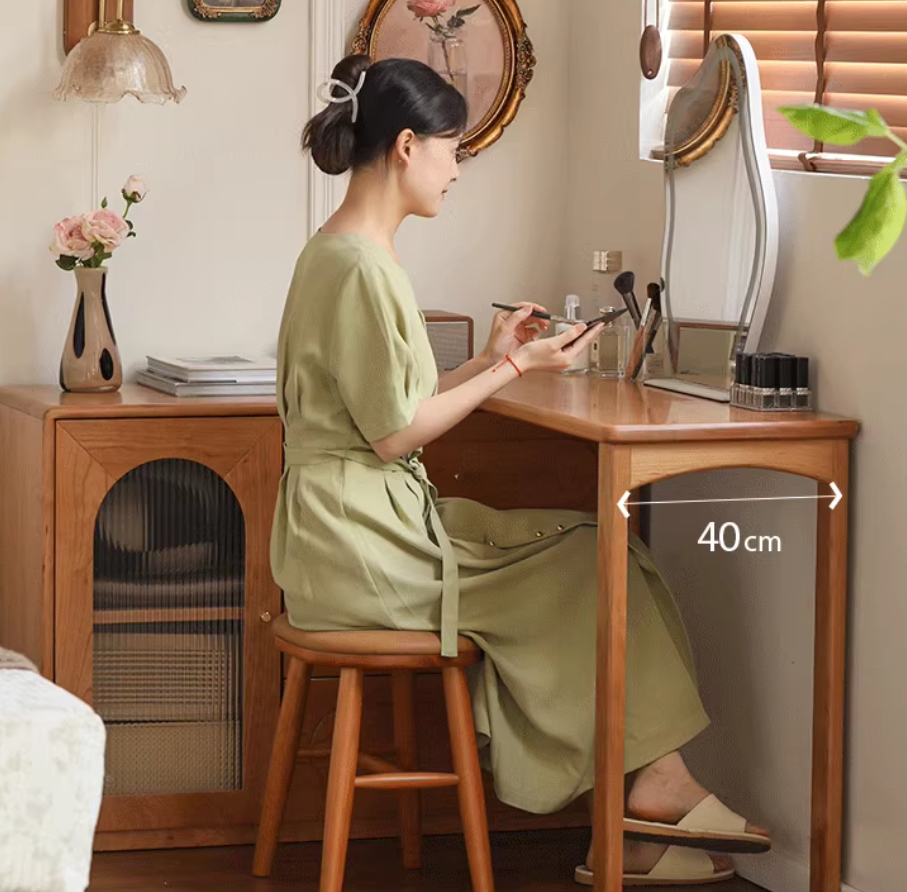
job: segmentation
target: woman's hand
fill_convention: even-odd
[[[549,326],[549,321],[530,316],[533,311],[547,312],[544,307],[533,303],[521,302],[515,305],[521,308],[517,312],[500,311],[494,317],[488,341],[481,355],[488,365],[497,364],[509,354],[513,355],[522,346],[536,341]]]
[[[584,323],[580,323],[555,337],[543,339],[522,345],[516,352],[511,354],[521,371],[534,370],[563,370],[569,367],[586,347],[591,344],[604,328],[604,323],[598,323],[588,329]]]

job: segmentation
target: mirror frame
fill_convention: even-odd
[[[505,57],[502,83],[491,109],[475,127],[465,134],[458,149],[457,160],[473,157],[500,139],[506,127],[513,121],[524,98],[536,64],[533,46],[527,32],[527,27],[515,0],[483,0],[497,18],[502,33]],[[393,5],[403,0],[371,0],[360,22],[357,34],[352,43],[351,52],[368,55],[374,60],[376,43],[384,17]]]
[[[776,271],[778,250],[778,210],[764,132],[764,122],[755,128],[751,125],[755,115],[761,123],[761,87],[755,53],[744,36],[727,33],[716,37],[712,45],[721,53],[719,90],[709,112],[691,136],[672,151],[666,144],[663,160],[666,190],[666,214],[661,267],[666,286],[664,313],[668,329],[668,348],[672,377],[644,382],[651,386],[684,392],[725,402],[729,400],[737,354],[741,352],[753,352],[758,346],[771,296]],[[749,281],[740,316],[736,323],[702,321],[694,325],[673,318],[670,297],[670,267],[676,199],[672,194],[673,170],[687,166],[708,154],[727,133],[736,114],[741,128],[741,145],[756,217],[756,238]],[[734,333],[727,360],[727,388],[678,374],[681,332],[685,327]]]

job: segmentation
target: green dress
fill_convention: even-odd
[[[308,242],[298,261],[283,317],[279,339],[277,400],[285,431],[285,463],[272,530],[271,561],[274,578],[284,592],[291,625],[306,630],[364,629],[440,630],[446,653],[455,651],[457,630],[477,642],[487,657],[469,676],[481,760],[493,774],[497,796],[504,802],[533,813],[552,813],[592,788],[594,761],[594,671],[597,547],[595,516],[580,512],[542,509],[499,511],[470,500],[438,498],[416,453],[385,464],[368,445],[410,425],[420,403],[437,393],[437,373],[424,322],[406,273],[385,249],[362,235],[318,233]],[[644,545],[634,537],[628,554],[628,667],[625,768],[628,772],[680,747],[707,726],[684,628],[670,593]]]

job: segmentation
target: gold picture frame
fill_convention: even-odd
[[[281,0],[187,0],[190,12],[194,17],[207,22],[263,22],[272,19],[280,9]]]
[[[513,121],[524,98],[536,64],[533,47],[516,0],[465,0],[449,3],[444,15],[427,23],[424,19],[418,19],[411,8],[412,0],[370,0],[352,44],[352,52],[368,55],[375,61],[395,56],[417,58],[430,64],[431,43],[440,43],[439,37],[432,38],[431,24],[448,22],[459,13],[462,25],[455,31],[465,49],[465,57],[472,70],[453,82],[463,92],[464,83],[470,108],[470,120],[458,151],[458,161],[474,156],[501,138],[506,127]],[[470,40],[474,45],[474,58],[469,56]],[[444,46],[445,59],[451,56]]]

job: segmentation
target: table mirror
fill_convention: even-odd
[[[666,215],[661,265],[664,284],[663,308],[667,330],[668,357],[666,377],[646,380],[646,385],[728,402],[737,353],[757,350],[775,274],[778,240],[777,206],[765,139],[759,74],[755,55],[749,42],[740,35],[724,34],[713,40],[696,74],[675,95],[666,115],[664,156]]]

